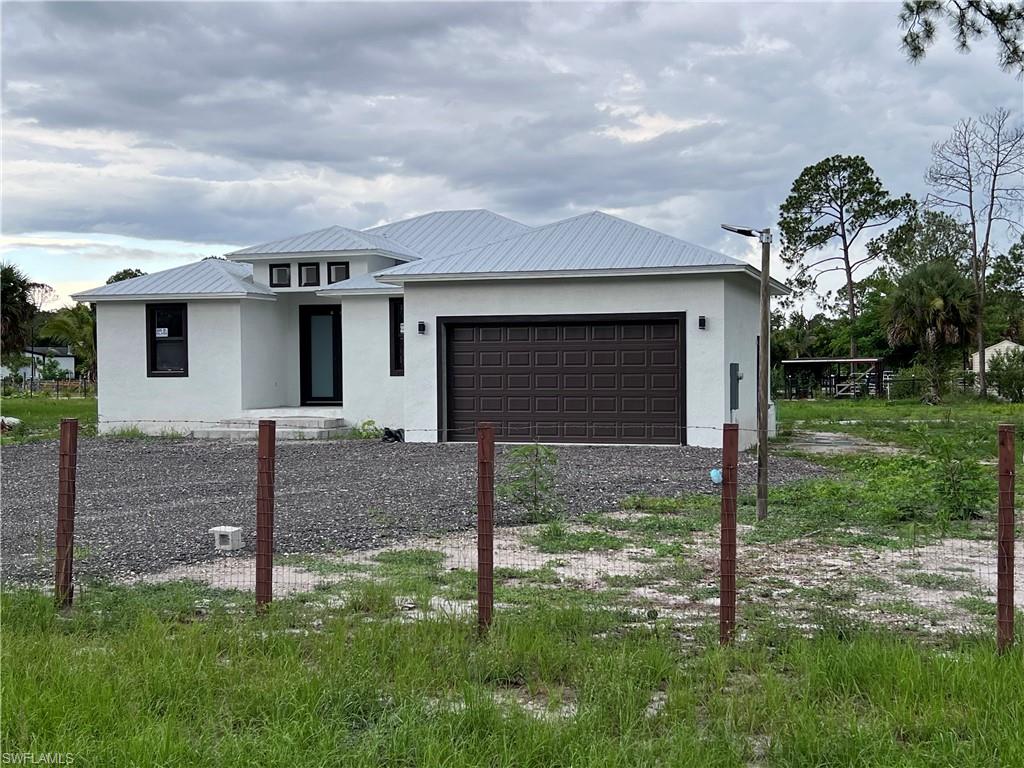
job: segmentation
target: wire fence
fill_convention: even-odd
[[[0,387],[4,397],[19,396],[36,396],[70,398],[77,397],[82,398],[97,396],[97,383],[92,380],[81,378],[60,378],[49,380],[9,376],[0,379]]]
[[[400,620],[449,617],[480,622],[509,621],[523,608],[601,612],[613,624],[669,624],[682,638],[696,638],[716,628],[723,641],[746,640],[777,631],[815,632],[874,627],[925,637],[999,632],[1001,648],[1009,645],[1015,613],[1024,606],[1024,585],[1012,566],[1021,547],[1015,521],[1013,425],[956,439],[988,443],[974,460],[933,432],[929,457],[860,444],[819,466],[798,455],[772,455],[768,519],[755,519],[756,456],[738,448],[753,441],[753,433],[730,423],[717,428],[723,448],[641,445],[553,445],[502,442],[502,430],[478,429],[474,443],[433,441],[466,434],[431,430],[396,435],[408,442],[374,440],[276,441],[273,421],[252,422],[254,441],[138,440],[78,440],[72,420],[63,422],[59,448],[44,442],[4,459],[4,578],[9,583],[50,584],[64,606],[91,597],[119,599],[154,589],[176,589],[200,611],[265,609],[276,601],[297,602],[318,611],[353,611]],[[857,424],[866,433],[892,421]],[[56,499],[38,489],[57,489]]]

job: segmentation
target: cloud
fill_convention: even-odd
[[[1020,108],[1020,83],[999,71],[989,42],[961,57],[945,39],[916,67],[899,53],[895,6],[871,4],[746,4],[629,4],[449,4],[92,3],[88,4],[5,4],[2,33],[4,124],[3,230],[8,234],[60,231],[243,246],[337,223],[357,227],[439,208],[486,206],[533,224],[598,207],[697,242],[745,255],[749,245],[721,235],[721,220],[771,225],[792,181],[804,166],[836,152],[864,154],[893,191],[921,195],[930,144],[945,135],[956,120],[1001,105]],[[114,251],[78,250],[81,259],[115,260]]]

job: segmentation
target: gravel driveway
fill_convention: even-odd
[[[174,565],[205,560],[212,556],[212,537],[206,531],[214,525],[241,525],[247,551],[254,548],[256,443],[162,439],[98,439],[80,441],[75,532],[77,578],[124,577],[162,571]],[[304,553],[376,547],[407,537],[466,528],[475,525],[475,446],[471,444],[385,444],[373,441],[295,441],[277,445],[275,551]],[[685,491],[715,492],[707,474],[720,460],[720,451],[689,447],[559,446],[558,485],[570,515],[614,509],[628,494],[670,495]],[[53,441],[3,447],[2,456],[1,575],[7,581],[51,580],[57,485],[57,445]],[[772,479],[775,483],[822,474],[822,468],[797,459],[773,458]],[[740,484],[751,487],[757,470],[751,456],[741,455]],[[498,507],[498,523],[515,522],[509,510]],[[500,474],[504,447],[498,446],[497,466]]]

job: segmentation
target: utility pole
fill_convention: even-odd
[[[760,281],[760,324],[759,347],[758,392],[758,463],[756,497],[757,520],[766,520],[768,512],[768,442],[770,370],[770,275],[770,249],[772,237],[770,227],[760,230],[759,237],[762,247],[762,255]]]
[[[757,451],[758,462],[756,496],[757,520],[766,520],[768,510],[768,422],[770,375],[770,347],[769,343],[770,325],[770,251],[772,237],[770,228],[759,229],[723,224],[722,229],[749,237],[757,237],[762,244],[762,253],[760,275],[760,331],[758,339],[757,404]]]

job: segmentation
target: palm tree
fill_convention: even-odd
[[[0,280],[2,292],[0,299],[0,308],[2,315],[0,341],[4,355],[21,354],[30,341],[32,319],[35,313],[35,308],[32,298],[33,283],[29,279],[19,268],[11,264],[0,264]]]
[[[78,304],[60,310],[48,320],[41,330],[43,334],[68,345],[86,378],[94,379],[96,371],[95,318],[88,304]]]
[[[916,361],[928,369],[931,389],[930,400],[937,403],[940,399],[942,381],[956,351],[969,343],[976,326],[977,294],[970,280],[957,271],[956,265],[948,261],[935,261],[913,268],[902,276],[891,296],[888,307],[888,338],[891,345],[910,344],[917,347]]]

